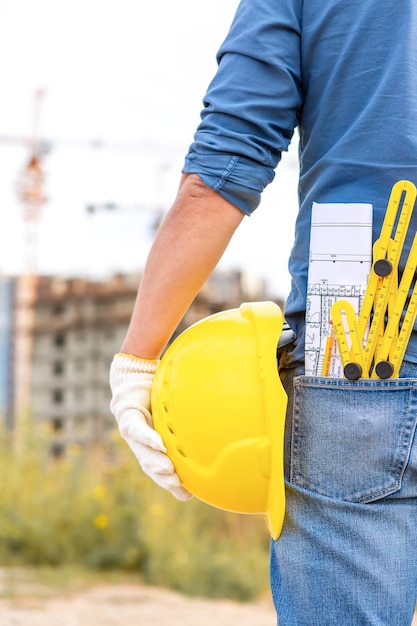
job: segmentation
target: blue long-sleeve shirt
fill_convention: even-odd
[[[304,359],[304,335],[310,224],[312,203],[372,203],[374,239],[378,237],[391,189],[397,180],[406,179],[417,184],[417,0],[242,0],[228,35],[218,53],[218,70],[206,93],[200,124],[185,161],[184,172],[197,173],[203,181],[248,215],[259,205],[262,189],[272,181],[282,152],[287,150],[296,126],[300,135],[299,209],[295,239],[289,262],[292,284],[285,311],[286,317],[297,334],[297,345],[293,355],[295,362]],[[417,362],[417,333],[413,332],[408,348],[407,359]],[[417,217],[413,216],[409,230],[414,234],[417,229]],[[280,232],[276,234],[280,246]]]

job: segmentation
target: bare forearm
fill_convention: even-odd
[[[215,267],[244,215],[215,192],[203,185],[197,176],[189,175],[184,178],[174,204],[160,228],[151,250],[147,261],[127,335],[121,349],[123,352],[150,359],[158,358],[182,317],[201,287]]]

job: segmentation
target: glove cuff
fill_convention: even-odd
[[[133,388],[137,387],[139,380],[142,384],[151,385],[154,374],[159,363],[159,360],[151,360],[143,359],[130,355],[119,353],[114,356],[110,370],[110,381],[113,388],[121,387],[126,389],[126,385]]]
[[[114,357],[114,361],[116,361],[119,367],[124,369],[126,373],[137,372],[145,373],[154,374],[159,363],[158,359],[153,360],[149,359],[140,358],[133,355],[122,353],[117,353]]]

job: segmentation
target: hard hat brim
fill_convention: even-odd
[[[281,334],[284,320],[283,315],[279,307],[272,303],[245,303],[240,306],[242,314],[250,319],[256,331],[260,360],[262,364],[261,374],[263,378],[265,413],[267,417],[268,438],[271,443],[271,458],[270,479],[266,510],[264,515],[265,521],[272,538],[276,540],[280,536],[285,513],[284,455],[284,442],[285,416],[288,399],[280,380],[276,360],[276,347]],[[262,318],[258,314],[258,306],[262,306]],[[262,319],[262,328],[259,327],[259,319]],[[276,343],[270,340],[276,336]],[[273,305],[266,308],[265,304]]]

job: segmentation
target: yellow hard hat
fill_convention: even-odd
[[[283,442],[287,397],[278,376],[276,357],[276,351],[283,324],[283,315],[277,304],[269,302],[243,303],[238,309],[232,309],[209,316],[191,326],[175,339],[164,354],[156,371],[152,388],[152,411],[155,428],[160,434],[184,487],[201,500],[218,508],[239,513],[263,513],[272,538],[277,538],[280,533],[285,509],[283,466]]]

